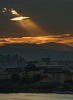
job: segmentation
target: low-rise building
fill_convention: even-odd
[[[22,78],[26,76],[29,77],[27,76],[32,77],[39,75],[44,78],[48,77],[47,78],[47,81],[50,82],[63,82],[69,80],[73,81],[73,72],[70,68],[63,66],[44,66],[38,67],[40,66],[37,67],[33,64],[28,64],[24,69],[20,68],[7,68],[3,70],[0,71],[0,79],[11,79],[12,75],[19,75],[20,78]],[[43,83],[43,80],[42,81]]]

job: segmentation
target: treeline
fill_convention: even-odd
[[[19,67],[23,66],[24,68],[25,64],[29,63],[38,64],[41,62],[46,63],[44,64],[49,65],[55,63],[58,65],[73,65],[73,60],[65,60],[67,59],[63,60],[53,60],[50,56],[42,58],[39,60],[32,61],[28,61],[21,56],[20,56],[17,54],[13,55],[7,54],[6,55],[0,54],[0,67],[7,67],[5,66],[14,67]]]
[[[16,81],[18,82],[10,81],[8,80],[4,82],[4,80],[1,84],[0,82],[0,92],[3,93],[13,93],[11,92],[16,93],[14,92],[18,93],[17,92],[19,93],[24,92],[22,93],[27,92],[38,92],[41,93],[39,92],[47,93],[45,92],[49,93],[53,93],[54,91],[61,92],[62,91],[63,92],[70,91],[68,92],[73,92],[73,82],[71,82],[65,83],[67,82],[61,83],[46,83],[32,82],[29,83],[29,80],[32,80],[30,79],[31,78],[27,79],[26,78],[19,81],[20,82]],[[26,80],[27,82],[28,83],[25,82]]]
[[[22,78],[19,77],[21,76],[14,74],[13,74],[11,78],[12,79],[8,79],[4,80],[6,79],[2,80],[4,79],[0,80],[0,92],[3,93],[10,93],[14,92],[12,93],[18,92],[19,93],[24,92],[22,93],[27,92],[43,92],[43,93],[47,92],[51,92],[58,91],[59,92],[64,91],[68,91],[73,92],[73,81],[69,80],[63,82],[65,83],[54,82],[50,83],[52,82],[47,83],[49,82],[43,82],[43,83],[39,81],[43,78],[45,78],[40,76],[41,75],[33,76],[34,77],[26,76],[25,78],[25,76]]]

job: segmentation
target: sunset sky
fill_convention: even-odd
[[[73,0],[0,0],[0,45],[16,43],[36,43],[38,44],[50,42],[54,42],[68,44],[68,45],[73,46]]]

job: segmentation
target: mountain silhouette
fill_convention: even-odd
[[[30,17],[33,21],[34,22],[39,24],[42,28],[46,30],[47,36],[51,33],[51,35],[60,35],[65,33],[69,33],[72,37],[73,35],[73,16],[72,12],[73,10],[73,1],[71,0],[0,0],[0,37],[15,37],[13,38],[17,37],[30,36],[32,35],[30,34],[19,25],[18,22],[14,21],[12,22],[10,19],[14,17],[10,12],[3,13],[2,11],[4,7],[5,8],[9,9],[9,10],[13,8],[15,10],[20,14],[24,16],[26,16]],[[0,47],[0,53],[3,54],[15,54],[22,55],[24,58],[29,59],[39,59],[46,56],[50,55],[55,59],[73,59],[73,47],[68,46],[63,44],[51,42],[52,43],[36,44],[9,44],[1,46]]]
[[[0,53],[3,54],[17,54],[22,56],[26,59],[31,60],[41,59],[43,57],[47,57],[49,54],[52,58],[57,59],[71,59],[72,61],[73,57],[73,47],[68,46],[63,44],[55,43],[51,42],[53,43],[38,44],[10,44],[4,45],[0,47]]]

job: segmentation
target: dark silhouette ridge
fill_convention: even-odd
[[[8,44],[0,47],[0,53],[3,54],[16,54],[20,55],[25,58],[27,59],[31,59],[29,60],[34,59],[39,59],[49,55],[50,53],[51,57],[53,57],[55,59],[73,59],[73,47],[68,46],[63,44],[55,43],[47,43],[43,44],[38,44],[40,45],[34,44]]]

